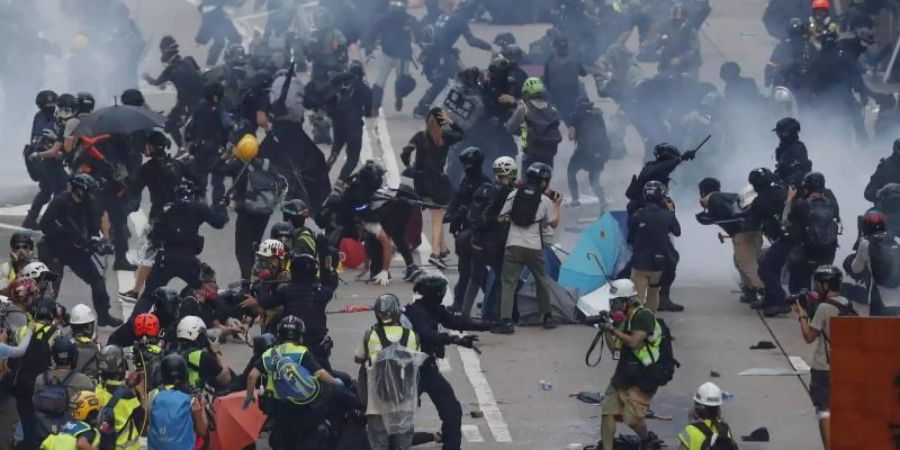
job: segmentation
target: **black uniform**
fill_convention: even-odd
[[[680,224],[673,213],[654,203],[650,203],[637,210],[629,219],[629,229],[628,242],[633,246],[632,267],[639,270],[650,271],[665,271],[677,263],[677,255],[669,235],[680,236],[681,232]]]
[[[481,186],[491,183],[490,179],[482,172],[481,167],[466,172],[464,177],[450,202],[447,213],[450,223],[450,232],[455,236],[455,251],[458,257],[459,278],[454,288],[454,309],[461,310],[466,289],[469,282],[472,270],[472,239],[475,231],[467,219],[474,194]]]
[[[889,183],[900,183],[900,154],[894,152],[890,157],[881,160],[876,170],[871,176],[864,193],[865,199],[875,204],[877,191]]]
[[[544,65],[544,73],[542,78],[550,98],[564,119],[568,118],[574,112],[576,101],[581,95],[582,89],[578,78],[587,75],[585,69],[575,56],[567,53],[565,56],[553,55]]]
[[[458,342],[459,337],[438,330],[439,325],[447,329],[463,331],[483,331],[489,328],[468,318],[451,314],[444,306],[440,305],[440,300],[428,302],[423,298],[405,307],[405,313],[419,339],[422,351],[429,356],[420,369],[419,380],[419,392],[428,394],[435,406],[442,422],[443,450],[459,450],[461,446],[461,428],[462,409],[450,384],[438,370],[436,359],[445,357],[445,347]]]
[[[167,115],[167,120],[164,127],[167,133],[172,137],[174,142],[180,147],[182,143],[180,129],[183,119],[188,116],[202,98],[203,79],[196,63],[191,57],[183,58],[176,54],[157,78],[145,78],[151,85],[158,86],[169,81],[174,84],[177,92],[176,103]]]
[[[249,180],[257,175],[253,172],[264,174],[266,178],[276,176],[267,159],[257,157],[249,162],[247,166],[236,160],[228,164],[226,171],[234,180],[233,184],[236,216],[235,227],[235,242],[234,249],[241,273],[241,278],[246,280],[250,278],[251,272],[255,259],[256,245],[263,239],[272,211],[267,214],[261,211],[251,210],[246,203]],[[280,193],[276,191],[269,191],[276,199]],[[243,170],[243,176],[237,178]]]
[[[42,208],[55,196],[65,191],[67,176],[62,159],[49,159],[34,162],[39,169],[39,192],[35,195],[28,213],[23,223],[23,227],[36,229],[38,217]],[[39,111],[34,116],[30,140],[30,145],[38,152],[42,152],[48,149],[57,142],[63,142],[63,129],[50,112]]]
[[[471,278],[467,288],[462,311],[467,315],[479,287],[485,292],[482,318],[499,319],[500,276],[509,226],[508,222],[498,222],[499,213],[514,187],[497,182],[488,185],[480,187],[473,195],[473,201],[468,212],[467,223],[473,228],[472,241],[472,257]],[[488,267],[494,275],[492,284],[487,284],[487,271]]]
[[[789,288],[792,293],[798,292],[802,289],[809,289],[813,272],[819,266],[833,264],[838,244],[837,240],[840,223],[840,213],[839,206],[834,196],[829,190],[820,196],[808,197],[794,201],[786,218],[787,233],[792,240],[797,243],[799,253],[796,258],[792,258],[790,266]]]
[[[44,235],[40,251],[42,258],[52,272],[58,274],[57,279],[54,283],[54,291],[58,293],[62,280],[64,267],[68,266],[75,275],[87,283],[91,288],[93,305],[98,317],[109,317],[109,296],[106,289],[105,280],[92,259],[94,251],[91,238],[100,235],[100,213],[91,202],[77,203],[71,194],[58,196],[52,200],[41,219],[40,228]]]
[[[630,200],[626,208],[628,212],[629,216],[643,206],[644,202],[642,192],[643,187],[650,181],[658,181],[668,186],[670,176],[682,161],[678,158],[671,158],[647,162],[638,175],[634,177],[626,192],[626,197]]]
[[[459,71],[460,67],[459,57],[455,45],[461,35],[470,46],[484,50],[490,51],[491,47],[489,43],[474,36],[469,27],[467,13],[462,10],[458,10],[453,12],[441,14],[433,24],[433,43],[424,47],[419,58],[422,65],[422,70],[430,85],[415,109],[416,114],[424,116],[439,93],[443,90],[449,79]]]
[[[347,159],[339,174],[339,179],[346,180],[355,169],[359,162],[359,156],[361,151],[365,117],[371,117],[373,112],[372,91],[363,80],[350,73],[342,73],[332,78],[330,83],[333,93],[323,107],[333,122],[333,140],[330,159],[334,160],[346,144]]]
[[[576,112],[570,117],[565,120],[568,126],[574,128],[576,133],[576,146],[567,168],[568,185],[573,201],[577,201],[579,197],[578,185],[576,176],[579,171],[584,170],[588,172],[588,178],[593,191],[602,204],[604,200],[604,193],[598,178],[610,156],[610,143],[607,135],[605,122],[602,113],[598,108],[591,107]]]
[[[226,0],[203,0],[198,7],[202,13],[201,25],[195,38],[196,42],[201,45],[206,45],[212,40],[213,44],[209,47],[206,62],[206,66],[212,66],[216,64],[222,51],[228,45],[242,42],[242,37],[224,9],[230,2]]]
[[[153,157],[141,166],[130,187],[132,196],[139,199],[145,186],[149,192],[151,206],[148,217],[150,224],[159,219],[163,212],[165,206],[175,200],[175,189],[182,178],[182,168],[172,158],[167,157]]]
[[[188,168],[189,174],[201,192],[205,192],[208,183],[212,184],[212,201],[215,203],[220,201],[224,195],[225,189],[220,156],[228,141],[229,131],[233,123],[227,113],[222,109],[220,104],[211,102],[205,99],[199,102],[193,113],[189,124],[185,131],[185,139],[189,145],[193,160]]]
[[[807,149],[801,140],[789,141],[785,140],[780,142],[775,152],[776,166],[774,173],[787,185],[799,186],[804,175],[812,170],[812,162],[808,157]]]
[[[304,335],[304,344],[311,351],[315,358],[326,370],[331,371],[330,358],[332,344],[331,339],[328,335],[326,308],[329,302],[333,299],[335,290],[337,286],[337,278],[332,276],[325,284],[318,282],[300,282],[294,281],[282,284],[272,296],[262,300],[260,304],[264,309],[269,310],[279,307],[284,307],[282,318],[291,315],[301,318],[306,326],[306,331]]]

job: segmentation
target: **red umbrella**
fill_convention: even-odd
[[[216,398],[213,402],[213,413],[215,417],[215,430],[211,431],[211,450],[241,450],[250,445],[256,443],[266,418],[258,406],[259,400],[251,404],[247,409],[243,409],[245,394],[242,390],[228,395]]]

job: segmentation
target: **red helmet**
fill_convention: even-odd
[[[133,326],[135,337],[140,338],[145,336],[152,337],[158,337],[160,333],[160,325],[158,317],[152,313],[143,313],[136,316],[134,320],[134,326]]]
[[[830,10],[830,4],[829,0],[813,0],[811,7],[814,10],[824,9],[825,10]]]
[[[871,210],[863,216],[863,232],[866,234],[873,234],[886,231],[887,226],[887,218],[885,214],[877,210]]]
[[[19,278],[12,282],[9,288],[10,297],[15,301],[33,298],[38,295],[38,286],[34,279],[28,278]]]

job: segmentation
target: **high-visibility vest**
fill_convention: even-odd
[[[282,358],[288,358],[300,365],[308,350],[305,346],[291,342],[285,342],[265,351],[261,357],[261,361],[266,377],[266,385],[265,390],[267,395],[273,398],[281,400],[275,388],[276,369],[275,352]],[[313,397],[307,400],[304,404],[310,403],[318,397],[319,393],[318,380],[316,375],[312,374],[315,379],[316,387],[316,392]]]
[[[707,441],[707,436],[693,423],[686,426],[684,430],[678,435],[679,442],[686,448],[689,450],[702,450],[705,442]],[[703,420],[702,422],[714,433],[718,433],[718,431],[711,420]],[[731,438],[730,429],[727,437]]]
[[[365,347],[368,352],[368,357],[371,362],[376,358],[378,353],[383,349],[377,333],[372,328],[367,333],[368,338],[365,342]],[[383,326],[386,338],[391,342],[396,343],[402,339],[404,328],[400,326]],[[407,339],[406,348],[418,351],[420,347],[416,333],[409,329],[409,334]]]
[[[134,395],[130,398],[120,397],[113,408],[113,412],[115,419],[116,443],[116,450],[139,450],[142,424],[136,424],[134,421],[134,413],[142,406],[138,395]],[[95,390],[95,394],[100,402],[101,407],[106,407],[117,389],[124,386],[124,382],[112,380],[98,385]]]
[[[41,444],[41,450],[77,450],[77,440],[84,434],[90,431],[94,431],[94,437],[91,443],[93,447],[99,446],[99,432],[91,426],[84,422],[76,420],[70,420],[60,428],[58,433],[49,434]]]
[[[188,368],[188,384],[191,389],[202,389],[204,381],[201,377],[200,370],[200,363],[203,350],[201,349],[191,351],[187,356]]]
[[[660,348],[662,340],[662,331],[658,322],[654,317],[654,332],[645,339],[645,344],[639,349],[632,349],[638,360],[646,367],[659,360]],[[625,331],[631,331],[631,321],[634,316],[647,308],[639,307],[632,314],[628,319],[625,326]]]

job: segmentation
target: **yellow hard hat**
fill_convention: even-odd
[[[73,416],[75,419],[83,421],[88,420],[93,413],[99,413],[101,407],[100,402],[95,393],[91,391],[81,391],[76,394],[73,400],[74,407]]]
[[[234,149],[234,156],[238,159],[246,162],[256,157],[258,153],[258,142],[255,136],[251,134],[245,134],[240,139]]]

